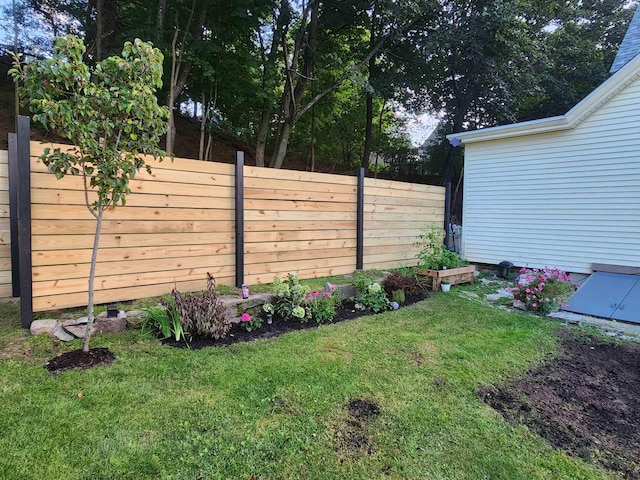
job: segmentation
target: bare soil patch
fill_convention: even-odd
[[[566,329],[558,329],[562,350],[556,358],[512,384],[480,388],[479,394],[485,402],[501,413],[507,421],[513,424],[525,424],[555,447],[608,469],[622,474],[629,479],[640,479],[640,344],[602,339]]]
[[[115,359],[114,354],[106,348],[94,348],[85,353],[80,349],[66,352],[48,361],[44,367],[52,374],[59,374],[68,370],[85,370],[102,365],[111,364]]]

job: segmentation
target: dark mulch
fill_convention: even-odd
[[[640,479],[640,343],[606,341],[587,335],[580,336],[568,329],[560,329],[559,333],[562,344],[561,354],[552,361],[512,384],[482,388],[479,393],[486,402],[498,411],[511,423],[525,424],[544,438],[553,446],[614,471],[622,473],[627,479]]]
[[[163,340],[164,344],[180,348],[185,348],[198,349],[215,346],[227,346],[238,343],[252,341],[258,339],[265,339],[277,337],[286,333],[293,331],[304,330],[318,327],[318,324],[312,321],[305,323],[294,321],[286,321],[275,315],[270,329],[265,322],[260,329],[248,332],[239,324],[233,325],[228,335],[224,338],[218,340],[208,337],[193,336],[188,342],[184,340],[177,341],[173,338]],[[333,323],[351,320],[364,316],[370,315],[373,313],[354,309],[353,303],[343,302],[343,304],[337,308],[335,317]],[[426,295],[423,293],[407,297],[403,306],[407,306],[425,299]]]
[[[68,370],[84,370],[103,365],[111,364],[115,359],[114,354],[106,348],[94,348],[85,353],[80,349],[66,352],[48,361],[44,366],[51,374],[59,374]]]

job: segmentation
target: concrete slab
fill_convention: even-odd
[[[566,322],[571,324],[586,325],[594,326],[607,332],[614,331],[640,340],[640,325],[626,323],[609,320],[563,311],[559,311],[550,314],[546,317]]]

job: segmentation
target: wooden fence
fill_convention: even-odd
[[[184,291],[205,289],[206,273],[212,272],[219,284],[268,283],[295,270],[304,278],[353,273],[360,262],[365,269],[416,265],[414,240],[424,225],[444,221],[444,188],[364,178],[233,165],[176,158],[159,162],[151,161],[152,173],[140,172],[130,183],[131,191],[126,206],[108,210],[104,216],[95,282],[96,303],[114,302],[168,293],[174,286]],[[88,275],[96,220],[86,208],[81,177],[68,176],[58,181],[38,159],[46,145],[30,142],[31,262],[31,283],[19,283],[31,287],[32,309],[38,311],[86,305]],[[6,155],[0,155],[0,181],[6,178]],[[3,247],[8,244],[7,226],[3,226]],[[10,288],[10,273],[0,273],[1,277]],[[9,268],[8,247],[3,253],[4,266]],[[56,145],[64,150],[70,146]]]
[[[11,236],[9,214],[9,192],[8,169],[8,151],[0,151],[0,297],[10,297],[12,293],[11,260]]]

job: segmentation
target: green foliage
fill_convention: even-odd
[[[336,288],[332,285],[331,291],[312,291],[306,295],[304,304],[307,315],[307,317],[315,321],[319,324],[328,323],[332,322],[335,316],[337,303],[339,303],[339,299],[336,293]]]
[[[566,272],[558,269],[553,269],[546,267],[542,269],[535,268],[531,269],[523,267],[514,288],[510,289],[514,296],[515,300],[521,302],[527,310],[536,313],[545,315],[559,308],[572,295],[575,290],[575,285],[572,283],[571,278]]]
[[[419,293],[420,289],[416,276],[412,273],[407,272],[406,276],[399,272],[392,272],[385,277],[383,281],[383,286],[386,292],[390,295],[394,292],[400,290],[409,295],[415,295]],[[402,303],[404,302],[397,302]]]
[[[273,284],[273,295],[272,302],[273,312],[268,312],[277,314],[285,320],[289,320],[295,318],[301,321],[306,321],[308,318],[303,305],[306,296],[310,291],[310,287],[300,283],[297,273],[290,273],[284,281],[279,278],[275,278]]]
[[[260,329],[263,323],[262,317],[258,316],[253,316],[246,312],[242,314],[241,319],[240,325],[248,331],[246,332],[250,332],[254,330]]]
[[[444,232],[442,228],[434,224],[432,224],[422,232],[418,237],[414,245],[421,249],[416,256],[418,259],[418,268],[423,269],[428,269],[439,270],[444,267],[449,268],[454,268],[459,267],[468,263],[468,261],[464,259],[458,254],[447,249],[443,242]]]
[[[173,297],[169,297],[162,300],[162,306],[153,306],[145,308],[146,315],[142,322],[142,331],[156,334],[162,339],[173,337],[176,341],[180,341],[185,335],[175,304]]]
[[[125,43],[121,56],[108,57],[91,69],[83,60],[86,50],[83,41],[73,36],[55,39],[52,58],[20,64],[18,55],[10,72],[15,82],[21,82],[20,93],[22,101],[28,104],[35,122],[69,140],[78,148],[46,150],[41,158],[58,179],[68,174],[82,175],[89,190],[97,194],[97,199],[91,203],[95,211],[114,205],[126,203],[126,195],[130,193],[128,182],[143,166],[150,172],[150,167],[146,165],[144,155],[162,158],[165,153],[157,147],[160,137],[166,130],[167,108],[158,106],[155,91],[162,86],[162,54],[150,44],[137,40]]]
[[[378,313],[383,311],[392,309],[392,305],[384,290],[380,284],[372,281],[370,277],[363,271],[355,271],[353,278],[352,283],[358,292],[358,296],[354,300],[356,308],[373,312]]]
[[[400,289],[401,290],[396,290],[392,291],[392,300],[400,305],[404,304],[406,300],[406,295],[404,290]]]
[[[175,307],[175,311],[179,318],[185,332],[190,335],[210,336],[216,339],[224,338],[228,333],[231,328],[231,324],[229,311],[218,297],[215,291],[215,281],[211,274],[207,272],[207,290],[197,293],[191,293],[181,294],[177,289],[173,289],[171,293]]]

